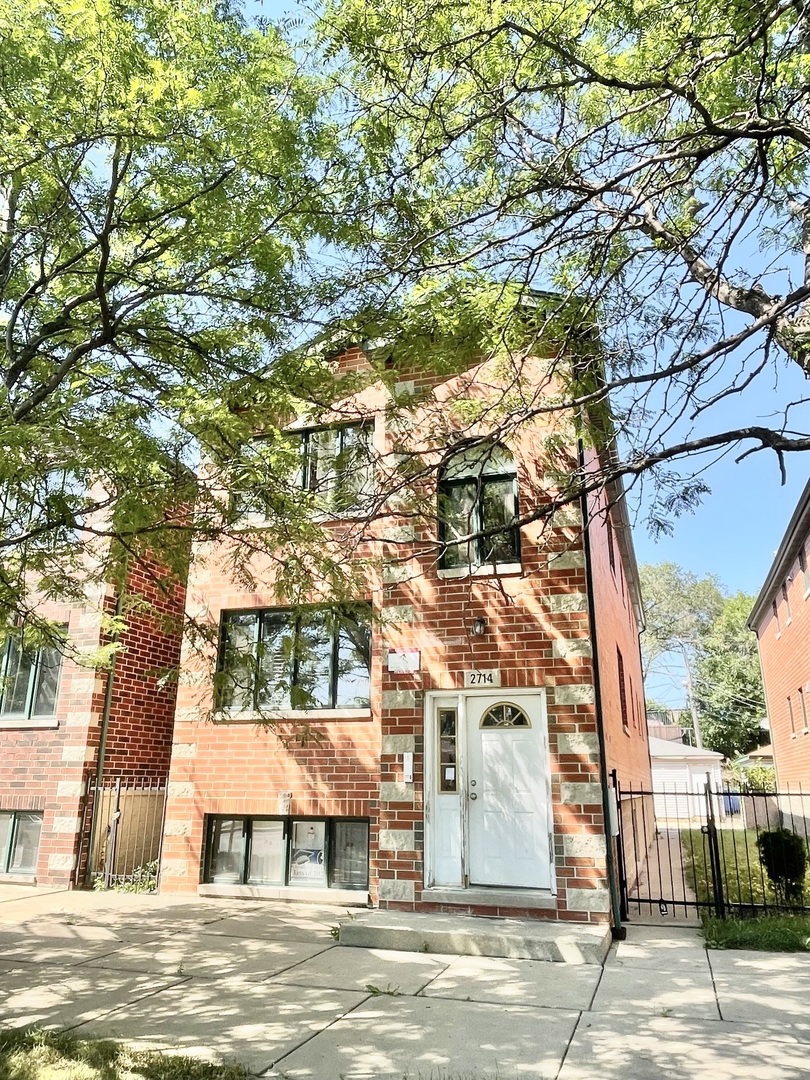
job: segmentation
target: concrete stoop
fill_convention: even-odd
[[[610,948],[611,934],[607,925],[565,923],[500,917],[384,911],[371,911],[340,918],[339,945],[346,946],[447,954],[553,961],[577,964],[602,964]]]

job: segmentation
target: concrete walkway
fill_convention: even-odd
[[[106,894],[29,892],[17,897],[0,887],[0,1026],[71,1028],[81,1035],[117,1038],[143,1048],[177,1050],[215,1060],[241,1060],[255,1075],[300,1080],[360,1080],[377,1077],[482,1080],[690,1080],[806,1080],[810,1075],[810,955],[705,951],[695,929],[632,926],[627,940],[612,949],[605,967],[483,957],[448,956],[335,946],[329,929],[337,922],[335,910],[297,905]]]

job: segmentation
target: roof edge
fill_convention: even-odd
[[[747,623],[748,628],[755,633],[767,606],[774,596],[781,581],[789,569],[800,548],[803,537],[810,529],[810,481],[809,479],[798,501],[764,582],[756,599]]]

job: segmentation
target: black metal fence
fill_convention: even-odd
[[[800,791],[768,792],[714,784],[709,777],[693,791],[684,784],[661,785],[647,789],[620,786],[613,776],[618,810],[617,852],[624,919],[654,915],[675,917],[694,916],[703,911],[724,917],[779,911],[810,912],[810,794]]]
[[[157,888],[167,792],[165,780],[137,777],[88,779],[83,809],[79,856],[77,862],[76,884],[108,888],[125,886],[142,891],[151,891]]]

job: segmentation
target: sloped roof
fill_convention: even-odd
[[[801,495],[753,608],[747,623],[749,629],[758,632],[758,626],[799,553],[804,538],[810,530],[810,482],[808,482]]]
[[[716,761],[723,759],[723,754],[705,749],[700,749],[678,742],[649,737],[649,743],[650,755],[652,759],[684,759],[692,761]]]

